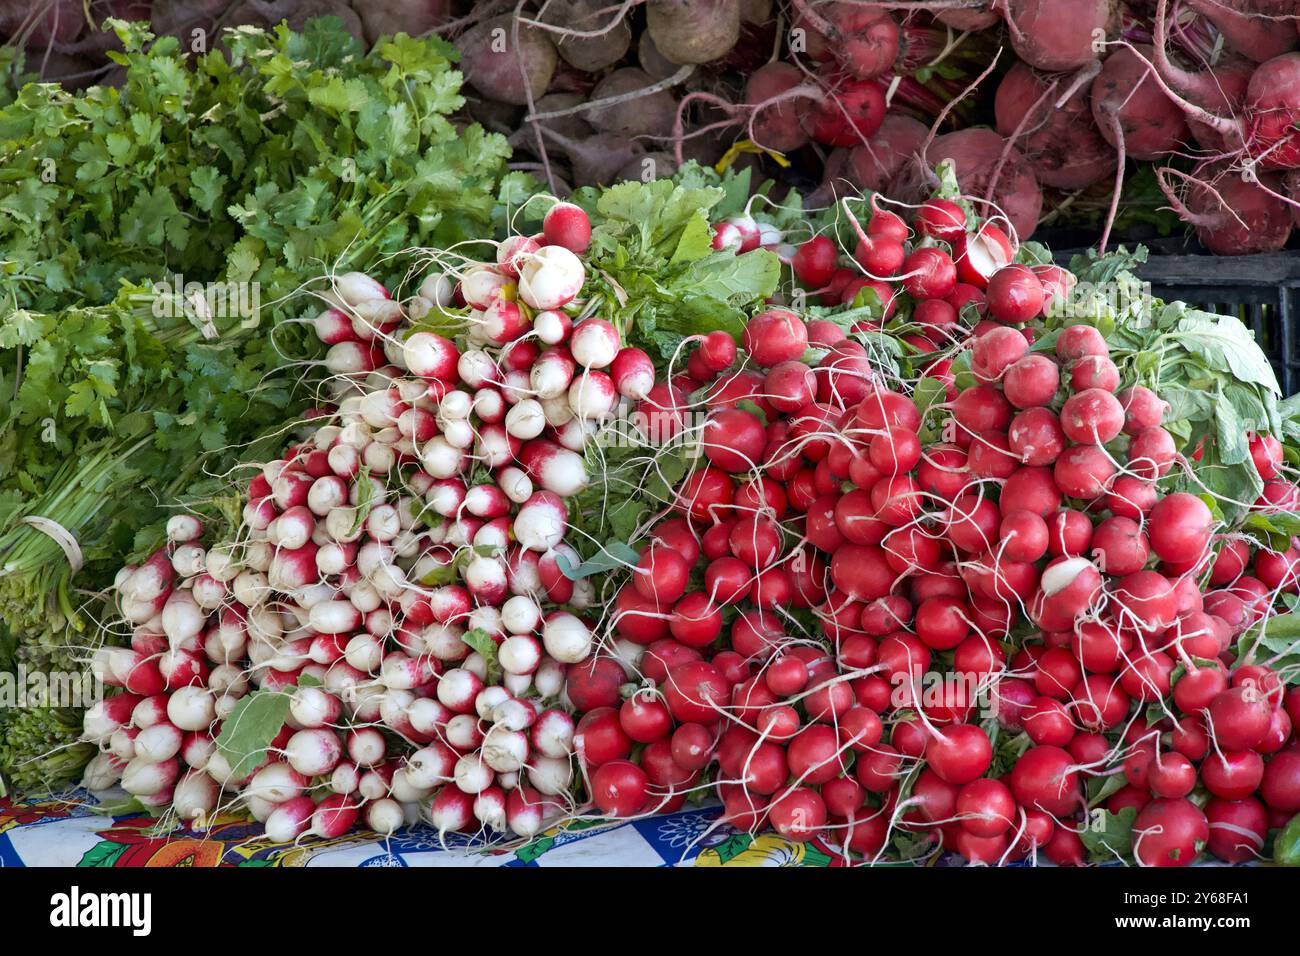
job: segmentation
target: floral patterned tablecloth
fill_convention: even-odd
[[[630,822],[576,821],[549,830],[524,846],[509,849],[491,848],[455,834],[443,844],[436,831],[425,825],[407,826],[385,840],[362,832],[335,840],[304,840],[295,845],[267,840],[260,825],[234,817],[218,818],[205,832],[180,828],[160,833],[157,819],[138,813],[111,815],[94,795],[80,790],[19,803],[0,798],[0,866],[158,867],[163,866],[341,866],[345,867],[498,866],[835,866],[844,864],[837,848],[817,842],[795,843],[770,833],[754,836],[717,823],[718,807],[695,808]]]

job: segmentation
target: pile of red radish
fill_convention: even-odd
[[[1200,496],[1163,490],[1186,461],[1162,424],[1166,406],[1149,388],[1122,382],[1103,336],[1090,325],[1065,326],[1032,351],[1033,327],[1054,296],[1068,296],[1075,278],[1057,267],[1012,265],[1012,249],[988,223],[967,230],[961,206],[938,199],[920,208],[915,239],[900,218],[879,209],[860,234],[856,257],[886,308],[905,306],[940,356],[950,400],[923,413],[904,390],[890,389],[857,342],[826,320],[807,325],[792,313],[774,308],[751,319],[739,355],[726,335],[705,337],[680,376],[655,386],[642,408],[674,432],[692,392],[704,396],[703,456],[615,600],[611,629],[619,641],[569,672],[569,699],[582,712],[575,746],[600,811],[624,817],[670,809],[711,781],[732,825],[818,840],[869,861],[902,832],[980,863],[999,864],[1039,852],[1060,865],[1085,862],[1085,830],[1096,823],[1086,795],[1115,774],[1128,772],[1131,785],[1108,795],[1106,809],[1140,808],[1131,839],[1140,864],[1187,865],[1204,850],[1234,862],[1260,853],[1266,833],[1300,811],[1300,753],[1291,741],[1291,715],[1300,699],[1265,664],[1234,661],[1235,640],[1298,584],[1300,550],[1254,553],[1248,538],[1223,529]],[[1281,478],[1281,446],[1270,436],[1254,436],[1251,452],[1266,486],[1257,510],[1285,510],[1297,497],[1295,485]],[[834,242],[821,236],[795,250],[791,265],[806,287],[826,287],[840,267]],[[1014,752],[995,752],[992,727],[1017,738]],[[924,424],[934,424],[945,440],[923,443]],[[857,296],[853,287],[828,291],[840,303]],[[972,379],[959,392],[953,363]]]

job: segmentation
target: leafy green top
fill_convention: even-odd
[[[721,329],[738,337],[751,311],[776,290],[780,277],[780,262],[774,253],[761,249],[741,255],[712,249],[711,220],[729,192],[716,186],[688,185],[668,179],[649,183],[625,182],[604,190],[582,189],[574,197],[593,219],[592,245],[588,256],[587,307],[615,321],[627,340],[662,358],[671,358],[683,338]]]
[[[436,38],[393,37],[366,54],[335,18],[311,21],[301,33],[245,27],[226,32],[218,49],[192,57],[171,37],[154,38],[143,24],[109,21],[125,50],[112,56],[126,68],[122,88],[96,87],[74,94],[50,84],[29,83],[0,99],[0,391],[8,400],[0,414],[0,552],[10,573],[0,579],[0,609],[14,628],[57,629],[41,598],[57,589],[68,619],[67,564],[53,541],[14,520],[37,513],[65,526],[87,554],[77,585],[95,588],[152,532],[180,491],[206,472],[224,474],[238,458],[258,456],[251,442],[287,421],[310,397],[295,389],[303,375],[287,366],[320,345],[292,320],[316,310],[299,285],[325,268],[369,270],[388,282],[386,255],[414,245],[446,245],[493,234],[507,197],[513,203],[526,179],[506,172],[507,142],[474,126],[456,129],[450,116],[462,103],[453,47]],[[158,309],[158,283],[180,275],[186,283],[216,283],[258,310],[226,309],[200,321],[190,311]]]

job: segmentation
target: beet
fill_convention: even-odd
[[[1113,146],[1118,147],[1121,134],[1128,157],[1142,160],[1156,159],[1173,152],[1187,136],[1188,129],[1183,110],[1163,92],[1152,73],[1153,47],[1139,44],[1136,48],[1140,55],[1128,48],[1119,49],[1106,59],[1100,72],[1093,82],[1091,91],[1093,117],[1103,137]],[[1119,124],[1119,135],[1114,127]]]
[[[361,20],[366,41],[373,44],[382,36],[392,36],[401,31],[413,36],[423,35],[449,18],[451,5],[450,0],[368,0],[363,4],[358,4],[355,9]]]
[[[1011,138],[1021,123],[1025,124],[1016,143],[1032,166],[1039,182],[1050,187],[1068,190],[1082,189],[1113,173],[1116,162],[1115,152],[1101,135],[1093,121],[1086,87],[1079,89],[1058,109],[1056,102],[1066,89],[1063,82],[1044,96],[1050,85],[1049,78],[1018,62],[1004,77],[996,92],[995,111],[998,133]]]
[[[632,32],[626,18],[618,17],[615,25],[603,34],[595,36],[569,36],[559,33],[550,34],[561,58],[576,69],[586,72],[598,72],[619,62],[631,46]],[[564,27],[577,33],[583,33],[603,30],[614,17],[602,0],[551,0],[544,7],[541,20],[549,24]]]
[[[610,72],[593,90],[590,97],[591,101],[628,96],[634,97],[603,107],[589,109],[581,115],[597,130],[622,133],[630,137],[647,136],[665,138],[671,134],[677,106],[676,100],[670,91],[662,89],[648,94],[638,92],[653,84],[652,78],[639,68],[628,67]]]
[[[801,124],[800,116],[808,110],[808,103],[795,99],[787,99],[775,105],[763,107],[755,112],[751,127],[753,141],[762,147],[783,152],[795,150],[807,143],[808,137]],[[745,88],[745,103],[750,106],[759,105],[800,85],[805,77],[794,65],[778,61],[763,67],[750,76]]]
[[[1195,228],[1199,241],[1215,255],[1239,255],[1278,251],[1287,243],[1293,223],[1293,208],[1269,192],[1280,193],[1284,189],[1281,174],[1264,172],[1259,178],[1264,188],[1243,178],[1240,173],[1223,164],[1205,164],[1188,176],[1189,187],[1180,198],[1168,183],[1166,172],[1161,178],[1163,188],[1181,217]]]
[[[526,105],[529,92],[534,100],[542,96],[555,73],[558,57],[554,46],[546,33],[536,28],[518,23],[518,48],[513,39],[516,24],[512,16],[504,15],[482,21],[456,39],[455,44],[462,54],[461,68],[468,82],[484,96],[516,105]],[[528,81],[527,89],[519,67],[521,56],[526,66]],[[507,42],[498,41],[503,34]]]
[[[924,144],[928,135],[925,125],[906,115],[890,111],[885,117],[879,129],[867,144],[858,146],[848,152],[843,175],[860,190],[886,191],[906,164]]]
[[[1061,72],[1077,70],[1098,58],[1097,35],[1111,36],[1119,29],[1118,4],[1113,0],[1009,0],[1004,9],[1012,46],[1019,57],[1033,67],[1048,72]]]
[[[1250,139],[1254,155],[1268,154],[1261,160],[1264,166],[1276,169],[1290,169],[1300,166],[1300,53],[1290,53],[1275,58],[1259,66],[1251,77],[1246,94],[1246,107],[1250,120]]]
[[[994,10],[953,8],[936,10],[934,17],[941,23],[960,31],[976,31],[983,30],[996,25],[1000,19],[999,15]]]
[[[650,0],[646,5],[647,29],[659,54],[671,63],[682,64],[706,63],[723,56],[736,45],[740,34],[740,0]]]
[[[890,69],[898,59],[901,52],[902,34],[897,23],[888,13],[873,5],[847,2],[795,4],[801,13],[795,20],[795,28],[804,30],[807,56],[822,62],[834,60],[849,74],[859,79],[867,79],[881,75]]]
[[[1209,21],[1223,38],[1226,46],[1234,52],[1257,62],[1264,62],[1295,48],[1298,38],[1279,28],[1278,22],[1268,17],[1254,16],[1230,8],[1221,0],[1185,0],[1187,6]]]

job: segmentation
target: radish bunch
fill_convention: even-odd
[[[1158,720],[1137,719],[1125,731],[1122,770],[1127,784],[1106,801],[1111,813],[1131,807],[1138,811],[1134,826],[1135,853],[1140,862],[1152,865],[1185,865],[1203,846],[1221,860],[1236,863],[1260,858],[1270,829],[1284,826],[1300,809],[1300,751],[1295,743],[1294,726],[1300,715],[1300,693],[1284,684],[1287,675],[1264,663],[1237,661],[1222,649],[1230,639],[1273,612],[1279,596],[1300,593],[1300,553],[1293,547],[1283,554],[1258,547],[1242,536],[1227,537],[1208,568],[1208,585],[1200,613],[1189,615],[1174,642],[1143,674],[1165,697]],[[1282,490],[1274,481],[1272,491],[1294,496],[1294,486]],[[1209,799],[1193,802],[1190,798],[1199,788]],[[1277,507],[1264,498],[1256,506],[1266,511]]]
[[[916,208],[911,227],[900,215],[872,202],[871,216],[864,228],[845,202],[843,211],[857,238],[851,257],[841,252],[830,236],[817,235],[795,246],[789,259],[796,279],[825,306],[850,305],[867,289],[879,299],[881,314],[876,328],[890,320],[903,303],[912,303],[911,319],[920,330],[904,339],[926,354],[951,344],[969,331],[957,321],[967,305],[999,322],[1022,323],[1048,315],[1054,302],[1073,288],[1074,276],[1054,265],[1011,266],[1019,250],[1012,231],[990,218],[968,225],[966,209],[952,199],[932,198]]]
[[[1229,673],[1236,639],[1296,583],[1300,550],[1256,553],[1196,495],[1167,489],[1187,461],[1164,424],[1166,403],[1143,385],[1125,386],[1104,339],[1091,325],[1067,325],[1030,350],[1043,331],[1034,325],[1073,286],[1073,276],[1054,266],[1023,267],[989,224],[969,226],[957,205],[935,199],[919,208],[912,227],[880,210],[859,234],[857,257],[880,256],[898,264],[852,281],[875,284],[883,304],[907,309],[937,356],[921,372],[941,380],[947,400],[923,410],[840,326],[773,307],[750,320],[740,346],[719,332],[701,338],[682,373],[656,385],[642,405],[647,415],[680,424],[694,394],[707,414],[698,437],[702,459],[645,541],[612,606],[610,647],[568,671],[568,697],[582,713],[575,744],[595,807],[621,818],[676,808],[693,791],[713,786],[734,826],[829,842],[853,855],[876,859],[897,833],[993,865],[1040,853],[1061,865],[1087,857],[1085,783],[1119,773],[1135,755],[1170,754],[1198,722],[1202,753],[1244,750],[1255,789],[1270,781],[1259,805],[1238,805],[1248,794],[1200,774],[1211,801],[1204,812],[1173,785],[1111,794],[1107,809],[1143,808],[1132,830],[1133,851],[1141,864],[1186,865],[1205,848],[1229,861],[1259,852],[1265,833],[1295,813],[1289,697],[1270,668],[1245,662]],[[1251,451],[1266,485],[1257,509],[1285,509],[1296,500],[1275,439],[1256,435]],[[840,267],[840,252],[828,237],[799,246],[790,263],[805,286],[822,289]],[[995,723],[1018,743],[1012,753],[998,753],[988,730]],[[1241,839],[1240,821],[1266,818],[1258,838]],[[1232,731],[1245,709],[1259,738]],[[1251,688],[1274,687],[1265,706]],[[1200,708],[1180,716],[1180,695]]]
[[[223,803],[244,806],[278,839],[342,833],[360,816],[372,830],[388,833],[418,812],[442,832],[488,829],[527,837],[569,809],[574,722],[559,706],[565,670],[590,656],[592,583],[567,576],[581,561],[568,543],[569,498],[588,484],[582,449],[594,426],[654,383],[645,353],[623,348],[610,322],[565,313],[581,289],[584,266],[568,245],[585,249],[590,226],[581,210],[561,204],[547,217],[543,235],[502,241],[495,263],[472,264],[455,279],[433,274],[404,306],[360,272],[337,277],[314,327],[328,345],[338,407],[310,419],[310,432],[247,482],[241,523],[225,541],[205,547],[201,524],[186,515],[173,519],[169,544],[117,578],[118,609],[132,631],[130,647],[105,649],[97,660],[106,682],[125,691],[87,713],[85,735],[104,749],[89,778],[100,787],[116,778],[143,802],[172,807],[183,819],[203,819]],[[285,723],[256,765],[245,768],[215,744],[226,721],[251,693],[288,695]],[[410,323],[463,302],[466,328],[460,344]]]

